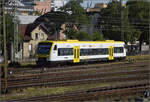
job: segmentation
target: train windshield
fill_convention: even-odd
[[[37,54],[49,54],[50,53],[50,49],[52,45],[52,43],[39,43],[38,45]]]

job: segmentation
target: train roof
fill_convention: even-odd
[[[49,40],[45,41],[41,41],[44,43],[49,43],[47,42],[56,43],[117,43],[126,44],[122,41],[116,41],[112,40],[98,41],[86,41],[72,40],[64,40],[54,41]]]

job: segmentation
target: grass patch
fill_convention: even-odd
[[[127,61],[128,59],[141,60],[149,60],[150,59],[150,55],[139,55],[137,56],[128,56],[126,57]]]
[[[106,102],[137,102],[137,101],[135,101],[136,98],[141,98],[144,99],[144,97],[142,93],[135,93],[135,94],[133,94],[131,93],[131,94],[130,93],[127,95],[124,94],[124,95],[123,94],[117,95],[114,94],[114,95],[105,95],[105,96],[101,96],[98,98],[98,102],[105,102],[106,101]],[[144,102],[149,102],[149,101],[144,101]],[[138,101],[138,102],[140,102]]]
[[[21,62],[20,64],[21,66],[25,66],[36,65],[36,62],[34,61],[30,61],[32,62]]]
[[[2,95],[0,98],[0,100],[9,100],[19,98],[27,98],[37,96],[52,95],[63,94],[69,92],[81,90],[85,90],[98,87],[103,87],[110,86],[110,84],[104,84],[106,83],[101,84],[103,83],[100,83],[96,84],[84,84],[75,86],[71,86],[65,87],[66,86],[62,87],[55,87],[51,88],[47,87],[38,88],[30,87],[32,88],[23,89],[22,91],[18,90],[16,90],[7,95]]]

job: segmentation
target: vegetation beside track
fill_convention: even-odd
[[[141,93],[136,93],[133,95],[132,93],[131,95],[129,94],[128,96],[122,95],[116,95],[118,96],[114,95],[109,96],[111,95],[100,96],[98,99],[98,102],[150,102],[147,100],[150,100],[150,97],[147,97],[147,98]],[[139,101],[142,100],[144,101]]]
[[[100,83],[96,83],[98,84],[92,83],[94,84],[90,83],[92,84],[86,84],[74,86],[70,86],[56,87],[51,88],[49,87],[41,87],[37,88],[36,86],[36,88],[32,87],[26,89],[20,90],[15,90],[10,93],[6,95],[2,95],[0,98],[0,100],[7,100],[19,98],[25,98],[37,96],[52,95],[63,94],[67,92],[69,92],[81,90],[85,90],[98,87],[103,87],[110,86],[110,84]]]
[[[149,60],[150,59],[150,55],[139,55],[137,56],[127,56],[126,58],[127,62],[129,59],[133,59],[138,61],[139,60]]]
[[[88,86],[90,85],[85,86],[87,85],[80,87],[69,87],[72,89],[68,89],[63,87],[61,89],[57,90],[55,90],[55,88],[50,90],[50,91],[54,93],[51,94],[47,91],[48,90],[50,89],[45,88],[44,87],[44,92],[41,87],[41,90],[36,90],[38,89],[31,88],[27,90],[24,91],[29,95],[25,96],[24,93],[17,93],[21,96],[16,97],[16,95],[12,95],[15,96],[10,98],[4,99],[8,101],[8,100],[12,101],[10,100],[16,101],[17,99],[17,102],[23,100],[29,100],[27,99],[31,100],[30,99],[35,101],[40,100],[38,101],[45,99],[43,100],[47,100],[46,102],[50,99],[51,101],[51,98],[55,100],[59,100],[62,99],[67,100],[65,98],[73,100],[71,99],[73,98],[78,99],[83,98],[83,95],[85,95],[84,99],[92,97],[96,97],[94,98],[95,99],[97,99],[96,96],[97,98],[99,95],[99,91],[103,92],[100,95],[101,96],[105,96],[102,98],[107,97],[104,95],[113,96],[115,93],[117,96],[117,97],[121,95],[122,94],[126,96],[130,95],[130,91],[131,93],[132,91],[132,95],[136,95],[134,94],[133,93],[137,93],[139,91],[140,93],[143,92],[143,91],[148,89],[148,87],[143,87],[143,85],[148,85],[148,83],[142,84],[138,84],[132,83],[132,85],[130,85],[131,83],[127,85],[122,83],[122,84],[109,87],[111,85],[109,85],[105,87],[106,86],[101,87],[103,86],[98,86],[95,88],[91,87],[86,87]],[[35,95],[35,97],[33,91],[35,91],[41,93],[43,94],[41,95]],[[44,94],[45,90],[46,89],[46,92],[48,92],[48,94]],[[106,91],[103,90],[107,89],[106,90]],[[85,87],[87,88],[86,90]],[[115,96],[114,98],[116,98]],[[60,100],[62,101],[64,100]],[[25,102],[27,101],[23,101]],[[15,97],[17,98],[14,98]]]

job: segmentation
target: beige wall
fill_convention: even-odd
[[[23,47],[23,58],[35,57],[34,56],[35,56],[35,52],[38,44],[40,41],[43,41],[47,39],[47,34],[45,34],[41,29],[40,30],[38,26],[37,28],[32,31],[31,33],[31,37],[33,40],[28,41],[30,42],[24,42]],[[35,39],[35,35],[37,32],[38,36],[38,39]],[[43,38],[42,36],[43,33]],[[31,54],[32,56],[30,56]]]

